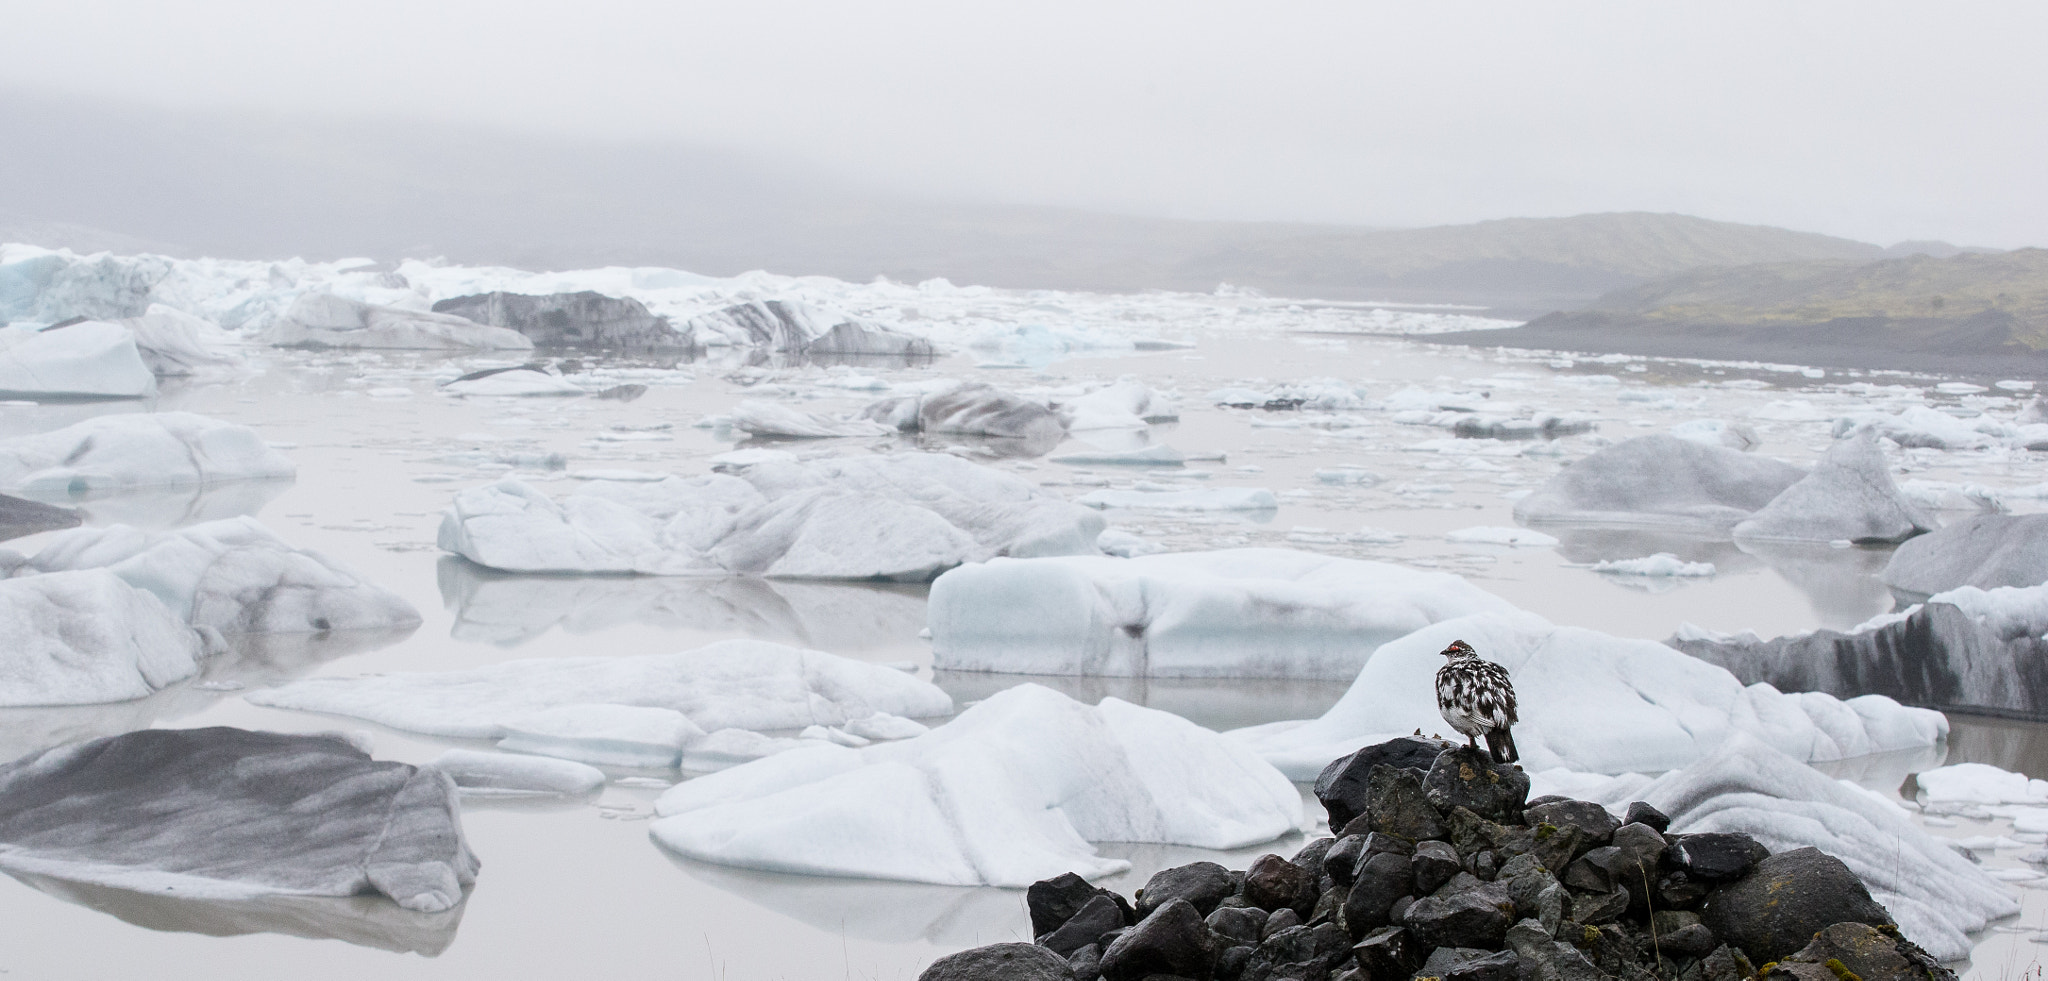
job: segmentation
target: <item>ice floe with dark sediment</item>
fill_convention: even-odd
[[[1875,432],[1865,429],[1837,439],[1814,469],[1731,529],[1735,539],[1820,542],[1895,543],[1936,528],[1938,522],[1906,499],[1894,482]]]
[[[1513,607],[1454,575],[1283,549],[1239,549],[1118,558],[1082,557],[999,560],[949,571],[933,583],[929,605],[935,666],[943,669],[1031,674],[1157,677],[1353,678],[1379,645],[1441,620]]]
[[[367,303],[324,292],[300,293],[287,310],[259,335],[263,343],[281,347],[441,350],[529,350],[534,343],[517,331],[478,323],[456,315]]]
[[[1129,863],[1097,854],[1091,841],[1156,842],[1229,849],[1274,839],[1298,829],[1303,820],[1300,794],[1280,772],[1212,732],[1171,714],[1109,698],[1092,707],[1045,688],[1029,684],[1008,689],[971,707],[951,722],[911,739],[860,749],[820,743],[680,784],[659,798],[650,834],[665,848],[700,861],[780,872],[949,884],[1019,887],[1069,871],[1096,878],[1126,869]]]
[[[1572,463],[1532,493],[1515,503],[1515,519],[1525,523],[1588,523],[1687,527],[1711,532],[1730,528],[1765,506],[1808,474],[1797,466],[1715,445],[1708,445],[1668,435],[1653,435],[1627,440]]]
[[[2028,587],[2048,582],[2048,515],[1978,515],[1958,521],[1900,545],[1880,575],[1886,585],[1899,592],[1915,596],[1925,596],[1967,586],[1989,589],[2000,587]]]
[[[207,728],[186,730],[151,729],[54,748],[0,767],[0,868],[17,873],[204,900],[234,900],[276,895],[341,897],[379,893],[407,910],[438,913],[461,904],[479,864],[464,842],[452,781],[438,771],[376,760],[339,738]]]

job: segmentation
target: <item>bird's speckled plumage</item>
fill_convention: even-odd
[[[1441,652],[1449,660],[1436,674],[1437,701],[1442,717],[1458,732],[1467,736],[1469,746],[1477,751],[1479,738],[1486,738],[1490,755],[1495,763],[1512,763],[1520,758],[1509,730],[1517,720],[1515,692],[1506,669],[1479,657],[1471,646],[1459,639]]]

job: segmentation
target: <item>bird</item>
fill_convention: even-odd
[[[1436,673],[1437,703],[1443,718],[1458,732],[1467,736],[1469,748],[1477,754],[1479,737],[1485,737],[1489,757],[1497,764],[1514,763],[1520,758],[1511,734],[1511,726],[1517,721],[1515,692],[1506,669],[1479,656],[1473,647],[1462,640],[1455,640],[1441,652],[1448,662]]]

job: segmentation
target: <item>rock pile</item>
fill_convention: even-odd
[[[1788,972],[1802,981],[1953,981],[1954,975],[1900,934],[1887,911],[1840,860],[1809,847],[1774,854],[1740,833],[1667,834],[1668,818],[1638,801],[1619,819],[1599,804],[1553,796],[1528,801],[1529,779],[1522,771],[1436,739],[1402,738],[1367,747],[1330,764],[1315,785],[1336,835],[1313,840],[1290,859],[1266,854],[1239,872],[1206,861],[1160,871],[1130,901],[1071,874],[1036,883],[1026,892],[1035,944],[1005,944],[965,951],[932,963],[920,981],[1039,981],[1405,981],[1410,978],[1446,981],[1731,981]]]

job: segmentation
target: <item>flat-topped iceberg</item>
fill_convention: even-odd
[[[442,350],[530,350],[534,343],[516,330],[477,323],[460,316],[365,303],[324,292],[301,293],[284,313],[261,334],[262,341],[273,346],[290,347]]]
[[[1937,521],[1906,500],[1893,479],[1874,430],[1862,429],[1836,441],[1813,470],[1731,529],[1735,539],[1826,542],[1895,543],[1936,528]]]
[[[312,678],[246,696],[253,704],[359,718],[406,731],[451,738],[508,739],[526,751],[587,759],[599,753],[635,754],[637,765],[672,766],[691,742],[720,730],[776,730],[841,725],[881,713],[915,718],[950,714],[953,701],[938,687],[892,668],[824,653],[753,640],[728,640],[680,654],[516,660],[456,671],[390,674],[358,678]]]
[[[1704,758],[1652,780],[1632,774],[1582,787],[1576,792],[1619,813],[1632,801],[1643,800],[1669,816],[1674,834],[1746,833],[1775,853],[1813,846],[1845,863],[1895,918],[1902,934],[1909,936],[1942,961],[1966,958],[1973,947],[1966,933],[1983,929],[1991,921],[2016,914],[2020,907],[2008,889],[1950,846],[1912,823],[1906,810],[1872,792],[1825,775],[1764,740],[1737,732]]]
[[[103,569],[45,574],[0,580],[0,622],[9,641],[0,653],[0,706],[80,705],[138,699],[196,675],[206,651],[198,635],[160,600]]]
[[[148,591],[189,624],[231,634],[313,633],[337,630],[390,630],[418,626],[421,616],[407,600],[379,587],[324,554],[289,546],[252,517],[207,522],[173,532],[151,532],[123,525],[80,528],[55,534],[39,552],[14,567],[14,575],[104,568],[136,588]]]
[[[665,848],[700,861],[789,873],[1017,887],[1072,871],[1093,879],[1124,870],[1129,863],[1097,855],[1090,841],[1153,842],[1229,849],[1271,840],[1299,829],[1303,819],[1300,794],[1280,772],[1210,731],[1176,716],[1111,698],[1091,707],[1038,685],[1021,685],[992,696],[923,736],[861,750],[824,744],[781,754],[678,785],[659,798],[650,834]]]
[[[48,750],[0,767],[0,870],[194,899],[240,899],[271,895],[314,896],[383,895],[405,909],[431,913],[460,905],[480,866],[464,841],[452,781],[438,771],[376,760],[339,738],[208,728],[187,730],[148,729]]]
[[[2001,587],[2028,587],[2048,582],[2048,515],[2009,515],[1987,514],[1966,518],[1899,545],[1881,574],[1883,582],[1897,592],[1915,595],[1931,595],[1966,586],[1990,589]]]
[[[1284,549],[1240,549],[1140,556],[1001,559],[956,569],[935,580],[928,605],[935,666],[942,669],[1032,674],[1134,677],[1250,677],[1338,679],[1356,676],[1378,646],[1440,621],[1480,613],[1508,613],[1514,607],[1455,575]]]
[[[1803,469],[1787,463],[1663,434],[1630,439],[1573,462],[1515,505],[1514,516],[1522,523],[1572,523],[1670,526],[1712,531],[1725,530],[1753,514],[1807,475]]]
[[[1434,700],[1434,674],[1443,662],[1439,652],[1454,640],[1466,640],[1483,656],[1509,669],[1518,695],[1520,720],[1513,731],[1525,767],[1533,771],[1557,767],[1610,773],[1665,770],[1685,766],[1716,750],[1731,735],[1744,731],[1800,761],[1826,761],[1933,744],[1947,735],[1948,723],[1939,712],[1905,707],[1879,694],[1843,700],[1820,692],[1784,693],[1766,684],[1744,685],[1728,671],[1654,641],[1620,638],[1584,628],[1557,626],[1531,613],[1481,613],[1438,622],[1378,647],[1341,700],[1319,719],[1251,727],[1228,733],[1297,779],[1312,779],[1326,763],[1361,746],[1414,731],[1439,732],[1446,728]]]
[[[156,378],[137,347],[134,334],[124,326],[100,321],[87,321],[46,327],[24,324],[0,327],[0,397],[140,398],[156,394]]]
[[[33,499],[60,501],[144,488],[191,487],[246,480],[285,480],[295,476],[295,465],[248,427],[182,412],[97,416],[54,431],[0,440],[0,487]]]
[[[742,468],[737,476],[721,474],[647,482],[592,481],[558,501],[512,478],[460,493],[444,517],[438,534],[441,547],[486,567],[515,572],[628,572],[671,575],[747,574],[781,578],[923,581],[955,566],[1003,555],[1099,554],[1094,543],[1105,526],[1100,514],[1058,499],[1015,477],[944,454],[907,453],[799,462],[775,458]]]

